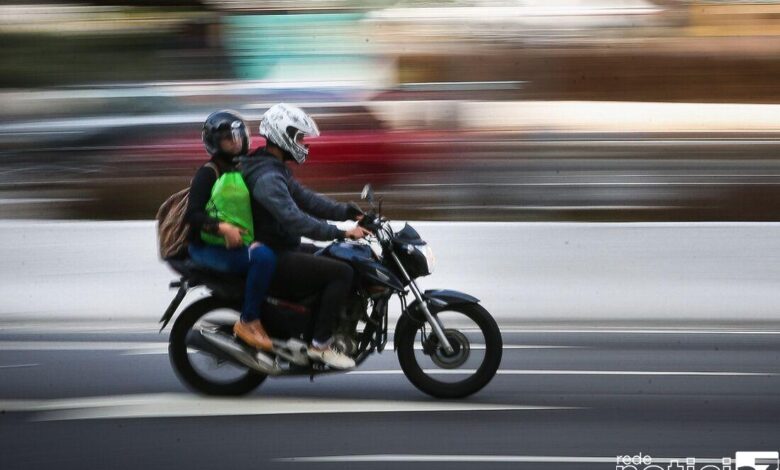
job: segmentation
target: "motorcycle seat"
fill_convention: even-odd
[[[189,258],[182,258],[180,259],[170,259],[166,260],[170,267],[182,276],[182,280],[186,280],[189,287],[194,287],[203,285],[213,291],[218,296],[230,299],[242,299],[245,282],[244,276],[221,273],[204,268],[196,264]]]
[[[172,269],[182,276],[182,281],[186,280],[189,288],[204,285],[217,296],[232,300],[243,300],[245,284],[245,277],[238,275],[217,272],[200,266],[195,263],[189,258],[181,258],[179,259],[167,259],[166,261]],[[272,287],[269,294],[269,302],[301,313],[310,311],[319,300],[319,292],[299,298],[291,299],[275,297],[270,296],[280,294]]]

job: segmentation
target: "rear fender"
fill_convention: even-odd
[[[175,312],[182,302],[189,288],[188,281],[184,278],[170,283],[170,288],[179,288],[174,298],[158,322],[163,324],[162,325],[159,331],[162,332],[169,322]]]

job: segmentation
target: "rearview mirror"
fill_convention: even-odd
[[[361,199],[373,204],[373,198],[374,200],[373,192],[372,188],[370,184],[366,184],[363,189],[361,195]]]

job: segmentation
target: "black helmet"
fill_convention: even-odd
[[[250,137],[248,128],[245,123],[243,118],[238,112],[230,110],[220,110],[209,115],[204,123],[202,133],[202,140],[207,151],[212,157],[229,158],[235,157],[237,155],[229,155],[222,151],[220,145],[220,141],[225,138],[232,138],[233,140],[242,142],[242,148],[239,154],[247,154],[250,144]]]

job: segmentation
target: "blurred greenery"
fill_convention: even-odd
[[[0,34],[0,42],[3,46],[0,50],[0,87],[30,87],[67,85],[106,82],[124,82],[154,80],[182,80],[222,78],[231,71],[227,68],[212,66],[211,58],[204,59],[202,54],[186,54],[186,41],[177,32],[147,32],[143,34],[134,33],[103,35],[86,34],[80,35],[61,35],[41,33],[10,33]]]
[[[204,11],[199,2],[172,2],[168,6],[137,2],[132,6],[121,6],[117,4],[98,6],[101,2],[90,2],[94,5],[51,4],[51,9],[32,8],[29,12],[29,20],[16,23],[5,22],[0,34],[0,87],[32,87],[160,80],[222,79],[231,75],[222,58],[218,25],[221,14]]]

